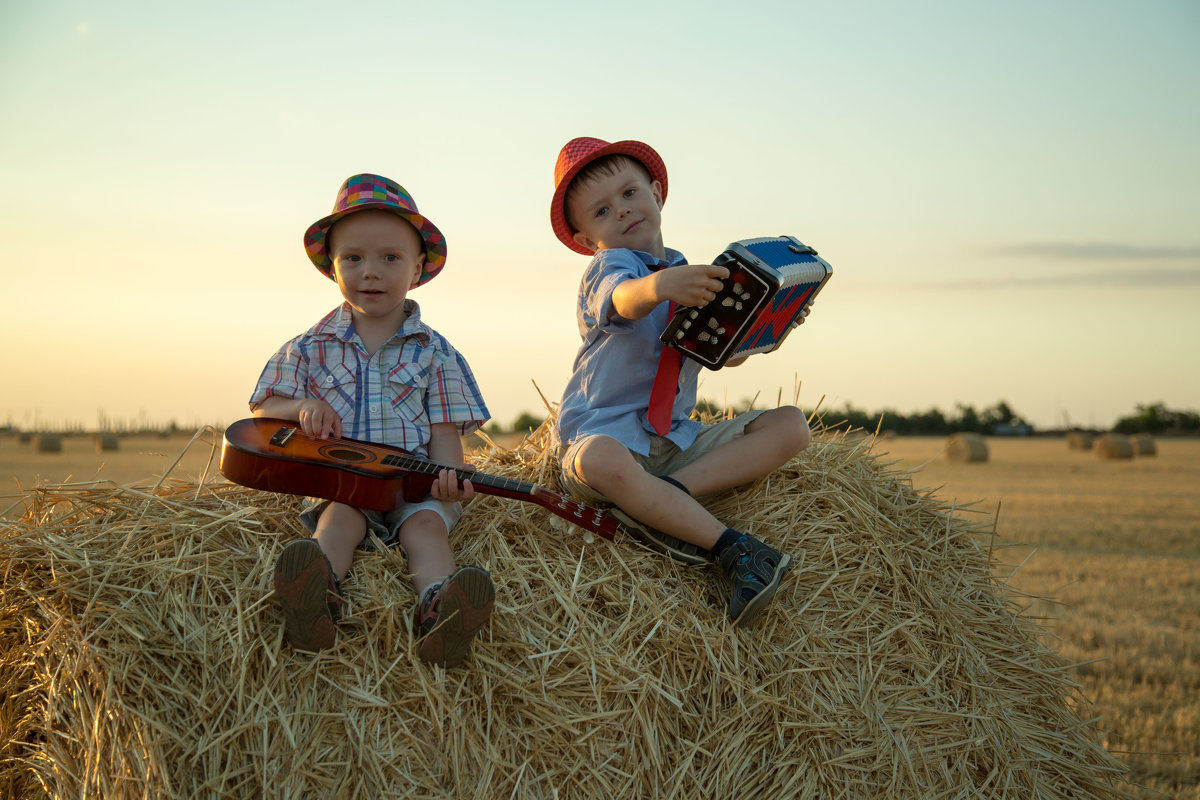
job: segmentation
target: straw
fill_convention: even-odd
[[[463,667],[448,671],[420,663],[413,648],[413,592],[399,551],[361,551],[343,585],[348,601],[335,648],[316,655],[292,650],[282,640],[281,616],[271,596],[272,563],[286,542],[304,534],[296,520],[299,500],[224,484],[163,481],[151,490],[105,484],[41,486],[28,493],[24,517],[0,529],[3,580],[0,601],[0,795],[27,798],[260,797],[692,798],[701,797],[1123,798],[1124,766],[1105,751],[1068,666],[1041,643],[1042,632],[993,573],[990,520],[926,495],[870,453],[871,441],[820,435],[805,453],[751,487],[706,499],[714,514],[794,555],[794,566],[762,621],[743,630],[725,620],[726,590],[714,567],[685,567],[643,549],[621,534],[613,544],[567,524],[533,504],[482,496],[469,503],[452,540],[458,560],[490,568],[497,584],[497,610]],[[475,459],[480,471],[557,488],[557,469],[544,425],[513,450],[491,449]]]

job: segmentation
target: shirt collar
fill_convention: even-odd
[[[343,302],[314,333],[332,336],[344,342],[351,342],[358,339],[354,326],[349,302]],[[392,339],[402,339],[409,336],[414,336],[424,345],[430,341],[429,329],[421,322],[419,305],[413,299],[406,299],[405,303],[407,314],[405,321]]]
[[[681,252],[675,250],[670,248],[664,248],[664,259],[659,259],[647,252],[638,250],[629,250],[645,263],[647,267],[652,270],[656,270],[668,267],[686,264],[686,260]]]

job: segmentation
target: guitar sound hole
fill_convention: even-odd
[[[322,454],[332,459],[347,462],[358,462],[371,460],[370,453],[358,450],[343,447],[331,446],[320,449]]]

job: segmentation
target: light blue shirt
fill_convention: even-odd
[[[577,321],[583,341],[574,362],[573,373],[562,398],[555,433],[558,445],[567,445],[580,437],[597,434],[611,436],[632,451],[648,456],[654,431],[647,418],[649,397],[663,346],[659,338],[668,323],[668,302],[662,302],[641,320],[631,320],[621,317],[612,305],[612,294],[617,285],[628,279],[646,277],[659,268],[668,268],[688,263],[681,253],[668,248],[662,261],[645,252],[626,249],[603,250],[595,256],[585,271],[578,292]],[[672,427],[666,437],[684,450],[691,446],[702,424],[689,418],[695,407],[700,364],[684,357],[672,412]]]

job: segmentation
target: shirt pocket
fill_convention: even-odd
[[[388,400],[394,412],[402,418],[415,422],[425,417],[424,400],[428,387],[430,367],[419,363],[412,362],[399,365],[388,373],[385,388]]]
[[[309,393],[329,404],[344,423],[353,420],[358,402],[358,384],[355,373],[341,363],[314,366],[310,371]]]

